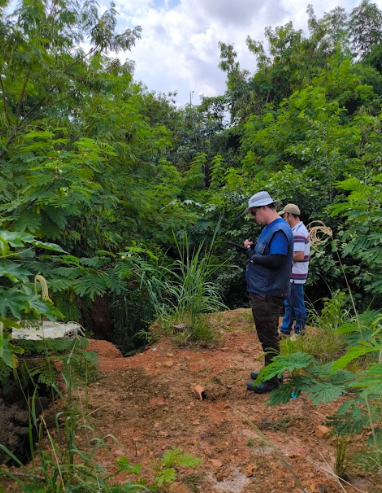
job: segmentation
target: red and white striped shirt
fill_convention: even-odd
[[[292,230],[293,234],[294,242],[294,252],[304,251],[304,260],[293,262],[292,269],[291,278],[291,282],[298,284],[304,284],[306,281],[308,275],[308,271],[310,255],[310,249],[309,232],[301,220]]]

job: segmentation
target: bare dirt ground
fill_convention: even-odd
[[[160,491],[179,493],[312,493],[357,492],[382,493],[381,477],[361,476],[354,469],[346,483],[340,483],[333,473],[335,454],[334,439],[324,425],[326,416],[333,414],[338,404],[315,406],[303,395],[285,405],[267,408],[268,395],[257,395],[246,390],[246,384],[251,370],[259,370],[262,365],[261,348],[255,333],[250,309],[240,309],[215,315],[210,320],[221,330],[221,339],[215,348],[180,348],[171,339],[163,338],[147,348],[144,352],[125,359],[116,347],[105,341],[90,340],[89,349],[98,352],[101,378],[87,387],[88,415],[97,437],[114,436],[118,443],[109,437],[110,450],[101,449],[95,459],[111,472],[116,471],[116,458],[126,456],[132,464],[142,464],[142,476],[152,479],[157,464],[165,451],[172,448],[180,448],[186,453],[202,459],[202,464],[195,469],[179,468],[177,480],[169,487]],[[89,437],[85,430],[79,430],[76,438],[79,448],[87,448]],[[198,385],[205,389],[202,400],[193,388]],[[359,436],[350,443],[351,452],[359,447]],[[119,475],[120,482],[134,481],[134,476]],[[5,493],[18,491],[1,482]]]
[[[215,349],[181,348],[168,339],[162,339],[149,347],[143,353],[124,359],[115,347],[104,341],[90,341],[90,349],[98,352],[102,379],[89,385],[89,409],[100,436],[111,434],[121,443],[112,447],[112,456],[102,456],[103,463],[112,470],[118,455],[127,456],[131,463],[142,463],[144,473],[150,478],[156,462],[166,449],[177,447],[203,460],[202,465],[193,470],[181,469],[177,480],[169,490],[180,493],[196,492],[205,493],[279,493],[307,491],[314,493],[355,492],[382,492],[382,487],[377,478],[350,476],[349,482],[340,484],[332,472],[335,454],[334,440],[323,425],[326,417],[334,412],[335,404],[314,407],[305,396],[290,400],[289,404],[270,408],[266,406],[267,395],[257,395],[245,389],[251,371],[262,367],[261,348],[253,328],[250,310],[239,309],[214,316],[214,322],[223,331],[220,343]],[[197,384],[205,388],[204,399],[200,399],[194,389]],[[252,428],[247,419],[260,429],[263,437]]]

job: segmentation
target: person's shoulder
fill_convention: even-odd
[[[301,234],[302,232],[305,236],[309,236],[309,231],[303,222],[301,222],[301,228],[300,226]]]
[[[264,227],[264,230],[271,230],[275,232],[281,229],[282,229],[282,223],[287,224],[282,218],[278,218],[276,219],[275,219]]]
[[[293,239],[293,232],[291,228],[288,223],[286,223],[283,219],[282,222],[278,224],[278,232],[282,233],[287,237],[289,241],[292,239]]]
[[[288,226],[286,227],[290,228],[289,224],[283,219],[281,217],[276,219],[273,221],[273,225],[274,224],[280,227],[281,226],[283,227]]]

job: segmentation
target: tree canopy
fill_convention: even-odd
[[[281,200],[299,204],[305,223],[318,218],[333,229],[335,241],[318,247],[312,258],[311,279],[313,301],[346,284],[340,269],[344,268],[361,306],[380,304],[382,290],[380,245],[381,121],[381,12],[375,4],[364,1],[350,12],[338,7],[318,18],[311,5],[307,7],[308,32],[296,30],[291,22],[265,30],[265,43],[247,37],[247,47],[254,56],[252,68],[241,68],[233,45],[220,42],[221,68],[227,75],[225,95],[203,98],[199,106],[176,107],[174,94],[156,94],[134,79],[134,61],[119,62],[118,53],[128,51],[142,37],[139,26],[118,33],[115,5],[102,12],[93,1],[76,2],[24,0],[10,16],[8,2],[1,2],[0,33],[0,125],[1,221],[3,230],[30,234],[40,241],[57,243],[70,257],[49,259],[37,252],[35,270],[45,274],[55,293],[55,300],[64,317],[84,317],[100,302],[113,327],[132,323],[132,334],[140,323],[145,294],[137,272],[142,268],[154,273],[157,264],[167,265],[178,257],[176,242],[186,235],[193,246],[216,236],[216,259],[237,262],[239,269],[215,275],[222,286],[226,303],[233,307],[245,301],[245,284],[239,268],[245,262],[225,246],[225,239],[238,241],[258,233],[251,222],[241,214],[248,197],[264,188]],[[128,252],[136,262],[134,269],[122,269],[121,254]],[[110,306],[125,306],[125,320],[118,323]],[[113,269],[120,269],[121,285],[112,280]]]

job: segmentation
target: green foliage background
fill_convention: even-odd
[[[235,265],[213,274],[228,307],[247,304],[243,270],[245,261],[223,242],[258,236],[258,228],[242,212],[248,197],[264,188],[284,203],[293,202],[300,206],[305,223],[318,218],[332,228],[335,240],[313,251],[307,297],[320,308],[320,300],[334,290],[347,287],[341,270],[345,270],[358,309],[380,308],[382,288],[381,219],[381,107],[382,83],[380,55],[382,35],[379,8],[365,0],[350,13],[339,7],[318,19],[310,5],[307,9],[309,33],[296,30],[291,22],[265,31],[266,43],[247,37],[247,47],[253,55],[253,67],[240,68],[233,45],[220,43],[221,68],[227,75],[226,93],[217,97],[203,97],[199,106],[176,107],[176,93],[156,94],[134,79],[133,61],[119,62],[118,53],[127,51],[141,38],[140,26],[117,33],[117,14],[114,5],[102,12],[94,2],[55,2],[51,8],[41,0],[24,0],[10,16],[8,1],[0,4],[0,130],[0,218],[2,230],[32,235],[36,241],[57,243],[66,254],[43,255],[39,247],[29,258],[18,259],[31,275],[40,273],[48,280],[50,296],[66,320],[79,320],[98,335],[114,340],[127,352],[143,343],[141,335],[155,316],[150,291],[159,272],[180,260],[177,245],[187,237],[189,252],[204,255],[198,248],[204,241],[205,249],[215,234],[214,253],[216,263]],[[3,285],[8,288],[9,276],[3,274]],[[166,299],[163,291],[156,299]],[[102,331],[96,322],[102,320]]]
[[[186,340],[199,337],[204,313],[227,305],[231,307],[247,305],[244,277],[245,258],[227,246],[226,240],[239,242],[259,235],[259,229],[243,212],[250,196],[263,189],[284,203],[298,203],[305,223],[319,219],[333,230],[333,239],[313,249],[306,293],[311,302],[319,337],[286,342],[281,355],[260,375],[268,379],[287,371],[291,378],[271,395],[270,404],[284,403],[304,391],[314,404],[347,398],[330,422],[339,437],[370,430],[369,464],[365,470],[381,470],[381,396],[382,204],[382,11],[370,1],[364,0],[349,13],[339,6],[318,19],[311,5],[307,7],[308,33],[295,29],[292,23],[265,30],[265,43],[247,37],[246,44],[253,57],[253,66],[241,68],[233,45],[220,42],[220,69],[226,73],[226,92],[218,97],[203,97],[198,106],[177,107],[175,93],[155,94],[134,78],[134,61],[121,62],[117,54],[129,51],[142,35],[139,26],[118,33],[115,5],[103,12],[93,0],[65,1],[22,0],[12,13],[13,3],[0,0],[0,385],[5,391],[27,346],[11,340],[11,331],[46,318],[78,321],[97,336],[116,342],[126,355],[145,342],[145,330],[158,315],[170,315],[175,322],[198,321]],[[180,463],[180,451],[175,449],[158,470],[157,486],[174,479],[172,464]],[[54,375],[38,368],[34,370],[44,384],[54,385]],[[48,295],[39,286],[40,275],[48,282]],[[68,436],[75,436],[76,420]],[[121,468],[132,467],[122,461]]]

